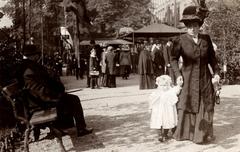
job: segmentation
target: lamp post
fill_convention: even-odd
[[[223,52],[224,50],[223,55],[223,69],[224,79],[223,77],[224,81],[226,81],[226,77],[227,67],[226,52],[226,32],[224,28],[223,31]]]
[[[31,14],[32,8],[32,0],[29,0],[29,13],[28,11],[29,18],[28,29],[29,27],[29,32],[30,38],[32,34],[31,31],[31,26],[32,12]]]
[[[177,27],[177,13],[176,0],[174,0],[174,27]]]
[[[41,21],[41,51],[42,65],[44,65],[44,30],[43,23],[44,11],[46,7],[46,6],[44,3],[41,7],[41,19],[40,17]]]
[[[22,3],[23,18],[23,42],[22,53],[24,54],[25,45],[26,41],[26,24],[25,11],[25,0],[23,0]]]

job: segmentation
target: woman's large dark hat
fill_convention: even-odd
[[[186,7],[183,11],[182,18],[180,21],[184,23],[185,25],[190,22],[198,22],[200,26],[203,24],[204,20],[208,15],[209,11],[208,11],[207,7],[197,6],[190,6]]]

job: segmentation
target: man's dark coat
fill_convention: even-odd
[[[105,58],[106,66],[106,73],[110,75],[116,75],[117,71],[116,73],[116,65],[118,60],[117,57],[116,53],[115,53],[112,51],[111,51],[107,53]]]

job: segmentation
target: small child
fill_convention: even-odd
[[[163,75],[156,78],[157,89],[152,92],[149,98],[150,98],[149,110],[151,111],[151,115],[150,126],[151,129],[155,129],[158,131],[159,135],[159,139],[157,139],[161,142],[165,142],[168,138],[169,140],[168,132],[171,128],[173,133],[174,132],[177,124],[177,115],[176,104],[178,101],[178,96],[177,96],[180,92],[182,87],[178,86],[173,86],[173,84],[171,79],[172,78],[167,75]]]

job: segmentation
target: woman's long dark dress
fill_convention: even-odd
[[[139,89],[150,89],[154,88],[155,84],[154,78],[154,74],[152,60],[150,50],[149,52],[147,48],[143,48],[143,49],[140,53],[139,58],[139,62],[138,67],[140,78],[140,84]]]
[[[177,105],[178,111],[178,119],[179,117],[177,128],[174,136],[176,140],[190,140],[196,143],[200,143],[204,142],[205,138],[213,135],[213,118],[215,101],[214,94],[213,86],[211,82],[212,76],[208,67],[208,64],[210,64],[215,74],[219,73],[219,69],[210,37],[207,35],[199,34],[197,43],[194,42],[190,35],[184,33],[179,39],[175,40],[171,56],[171,62],[174,72],[177,77],[181,75],[183,76],[183,80],[184,82],[182,90],[179,97],[179,101]],[[178,67],[178,60],[181,55],[183,59],[183,65],[181,71],[181,73]]]

